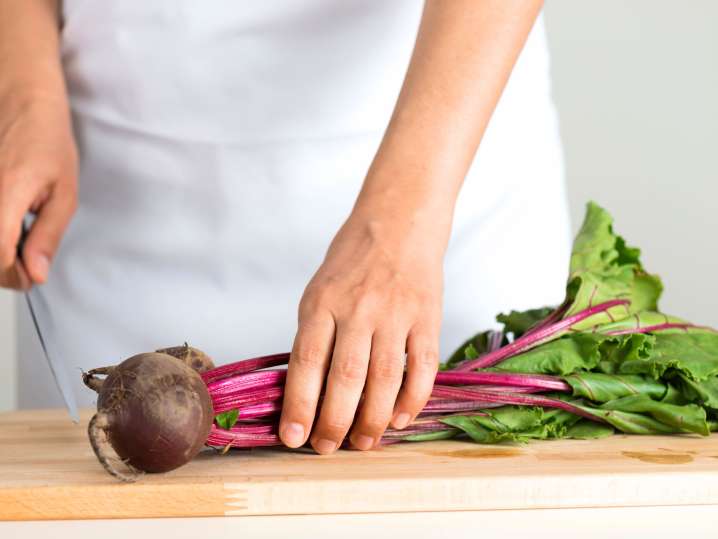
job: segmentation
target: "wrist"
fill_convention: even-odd
[[[428,228],[444,233],[448,236],[452,223],[456,194],[436,179],[424,178],[419,171],[388,174],[382,174],[370,171],[358,196],[352,213],[364,218],[379,221],[391,226],[401,227],[410,226],[420,228]]]
[[[0,85],[0,107],[5,111],[24,111],[40,109],[50,112],[59,113],[69,117],[69,103],[64,89],[59,90],[28,82],[19,82],[11,84],[5,85]]]
[[[395,199],[392,193],[384,197],[360,197],[347,222],[347,228],[357,231],[388,252],[404,257],[409,253],[414,261],[418,258],[440,262],[444,256],[450,235],[453,212],[453,208],[444,208],[430,202],[408,204],[406,198]]]

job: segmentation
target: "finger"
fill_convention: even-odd
[[[47,279],[51,262],[57,250],[64,232],[68,225],[76,208],[76,197],[74,191],[67,189],[53,193],[41,207],[37,216],[30,229],[23,250],[23,261],[30,277],[35,283],[44,283]]]
[[[438,342],[438,326],[435,330],[432,324],[415,326],[410,333],[407,342],[407,373],[395,405],[392,420],[392,427],[402,429],[415,419],[427,402],[431,394],[439,363]]]
[[[32,282],[27,273],[20,259],[16,259],[16,260],[12,267],[0,277],[0,287],[3,287],[23,291],[29,290],[32,286]]]
[[[341,324],[337,326],[336,340],[319,419],[311,435],[312,446],[319,454],[329,454],[336,450],[343,440],[353,421],[365,382],[371,347],[371,329],[367,326]]]
[[[371,449],[379,440],[389,424],[397,395],[401,385],[404,365],[407,335],[407,331],[387,331],[377,330],[372,339],[371,353],[365,390],[360,412],[350,437],[352,444],[357,448],[363,450]]]
[[[279,437],[286,446],[294,448],[302,446],[307,440],[316,412],[317,404],[330,358],[334,338],[335,324],[330,313],[323,315],[315,315],[306,321],[301,321],[295,339],[289,363],[279,429]]]
[[[17,263],[17,246],[20,239],[22,220],[32,201],[32,193],[28,188],[24,188],[19,182],[4,180],[0,190],[0,278],[3,286],[11,286],[16,288],[19,281],[19,276]]]

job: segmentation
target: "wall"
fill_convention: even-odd
[[[667,312],[718,327],[718,243],[715,236],[718,231],[718,79],[718,2],[708,0],[679,3],[653,0],[605,0],[601,2],[551,0],[546,3],[546,20],[553,61],[554,96],[559,110],[574,224],[579,225],[585,200],[594,199],[607,207],[616,217],[616,228],[629,240],[643,249],[645,266],[663,277],[666,290],[661,308]]]
[[[718,66],[718,2],[707,0],[678,3],[666,0],[606,0],[599,2],[572,0],[549,0],[545,9],[553,62],[554,92],[560,116],[565,149],[570,197],[575,226],[580,222],[585,201],[594,198],[615,214],[617,229],[632,242],[642,247],[647,268],[662,274],[666,288],[663,310],[718,327],[718,278],[718,250],[715,235],[718,231]],[[15,360],[13,295],[0,290],[0,410],[12,408],[15,402]]]

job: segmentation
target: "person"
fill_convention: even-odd
[[[318,453],[332,453],[346,436],[358,450],[374,447],[388,424],[401,429],[415,418],[429,397],[438,361],[472,333],[491,325],[496,312],[560,302],[569,253],[569,228],[558,127],[550,92],[547,46],[539,0],[347,0],[276,0],[250,4],[231,1],[4,0],[0,5],[0,277],[2,286],[21,289],[40,284],[49,306],[59,354],[76,375],[76,391],[87,405],[92,396],[80,387],[79,370],[112,363],[136,353],[189,341],[221,362],[292,349],[279,435],[292,448],[309,441]],[[24,311],[20,319],[20,404],[25,407],[60,404]],[[21,220],[28,211],[36,214],[21,256],[15,256]]]

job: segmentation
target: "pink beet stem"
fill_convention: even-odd
[[[492,331],[489,336],[487,347],[487,352],[492,352],[499,349],[503,340],[504,335],[503,331]]]
[[[230,376],[251,372],[265,368],[288,364],[290,353],[280,353],[278,354],[270,355],[257,358],[248,359],[221,366],[203,373],[202,376],[205,382],[210,382]]]
[[[567,402],[551,398],[538,395],[533,395],[491,392],[478,390],[469,390],[446,386],[434,386],[432,393],[434,396],[454,399],[479,400],[510,405],[539,406],[561,409],[580,416],[597,421],[602,421],[600,418],[582,409]]]
[[[710,331],[715,331],[713,328],[685,323],[663,323],[654,325],[621,329],[607,332],[605,333],[610,336],[638,333],[646,333],[672,329],[682,329],[686,331],[690,329],[700,329]]]
[[[223,447],[229,446],[242,448],[281,445],[279,437],[275,434],[259,434],[235,432],[222,429],[213,425],[207,440],[206,444],[210,446]]]
[[[455,399],[435,399],[428,402],[421,411],[420,416],[425,416],[431,414],[477,410],[480,409],[501,406],[503,405],[489,402],[474,401],[470,401]]]
[[[229,432],[240,434],[276,434],[277,429],[277,425],[272,423],[262,423],[244,424],[238,423],[229,430]]]
[[[240,422],[274,415],[281,411],[282,403],[278,400],[273,401],[256,403],[238,409],[239,414],[238,421]]]
[[[213,395],[235,394],[246,391],[253,391],[261,388],[282,385],[286,377],[287,371],[283,370],[274,370],[260,371],[237,375],[231,375],[225,378],[207,383],[208,390]]]
[[[538,388],[546,390],[565,391],[570,391],[571,387],[566,382],[555,376],[535,374],[521,374],[497,372],[474,372],[452,371],[443,371],[436,374],[435,383],[445,385],[491,384],[497,386],[507,386],[513,388],[525,387],[526,388]]]
[[[540,321],[535,325],[527,330],[524,334],[524,336],[529,335],[544,328],[553,324],[561,320],[570,306],[570,302],[565,301],[553,311],[544,319]]]
[[[543,343],[568,329],[573,325],[596,314],[603,312],[615,306],[629,304],[628,300],[617,299],[603,303],[582,311],[576,314],[523,336],[493,352],[488,353],[473,360],[465,361],[453,369],[454,371],[463,372],[481,368],[486,368],[495,365],[503,360],[528,350]]]
[[[269,401],[273,401],[281,399],[284,391],[284,387],[272,387],[250,392],[242,393],[238,395],[223,395],[216,397],[212,396],[214,412],[216,414],[235,409],[252,404]]]

